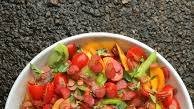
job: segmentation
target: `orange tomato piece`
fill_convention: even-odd
[[[152,90],[159,91],[161,91],[165,85],[165,79],[163,71],[160,67],[151,67],[150,70],[150,77],[153,77],[150,82],[151,82]]]

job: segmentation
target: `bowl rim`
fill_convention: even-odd
[[[124,40],[140,46],[144,49],[145,49],[149,52],[153,52],[154,50],[152,48],[145,44],[137,40],[130,37],[128,37],[124,35],[117,34],[105,32],[90,32],[88,33],[84,33],[80,34],[65,38],[57,42],[46,48],[39,53],[26,65],[17,78],[14,83],[9,93],[7,100],[6,99],[5,109],[9,109],[8,108],[9,103],[11,103],[11,99],[14,95],[14,91],[16,88],[16,84],[18,84],[20,83],[22,78],[27,71],[29,67],[29,63],[33,63],[38,60],[40,60],[38,59],[46,54],[44,53],[46,53],[52,49],[59,43],[68,43],[68,42],[84,38],[94,38],[101,37],[114,38]],[[168,65],[169,70],[171,71],[173,76],[175,76],[181,89],[182,89],[186,99],[187,100],[189,109],[193,109],[193,107],[191,99],[187,89],[180,76],[179,75],[169,62],[161,55],[157,52],[157,58],[159,58],[167,67]]]

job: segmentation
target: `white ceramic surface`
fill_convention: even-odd
[[[34,58],[29,62],[32,63],[40,67],[44,65],[46,62],[48,55],[53,48],[54,47],[59,43],[63,43],[66,44],[70,42],[74,42],[78,44],[83,44],[90,40],[114,40],[124,49],[128,49],[125,47],[127,47],[132,44],[138,45],[146,50],[148,53],[154,51],[153,49],[142,43],[136,40],[122,35],[115,34],[109,33],[98,32],[94,33],[88,33],[77,35],[67,38],[64,39],[52,45],[41,52]],[[24,96],[26,88],[26,84],[29,78],[30,74],[29,63],[22,71],[13,85],[8,97],[5,107],[5,109],[19,109],[20,106]],[[178,74],[168,61],[162,57],[159,53],[157,53],[158,59],[161,63],[165,65],[170,71],[170,77],[169,84],[173,85],[176,89],[177,87],[178,92],[176,96],[179,101],[181,108],[182,109],[193,109],[193,106],[188,92],[183,82]]]

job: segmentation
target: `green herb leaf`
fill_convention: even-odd
[[[125,80],[129,82],[133,82],[134,80],[135,79],[131,76],[133,75],[131,75],[126,71],[124,71],[124,75],[123,76]]]
[[[33,73],[36,78],[39,78],[42,72],[41,71],[38,67],[33,64],[30,63],[30,68],[32,69]]]
[[[107,51],[108,52],[105,48],[100,49],[96,50],[97,54],[97,55],[102,56],[107,56],[108,55]]]
[[[127,108],[127,104],[125,102],[121,102],[116,105],[117,109],[126,109]]]
[[[90,77],[94,79],[96,78],[96,75],[90,70],[88,66],[86,66],[82,69],[82,73],[83,72],[85,76]]]
[[[156,103],[156,97],[154,95],[150,94],[148,95],[150,95],[150,99],[151,99],[153,103]]]
[[[111,99],[105,99],[101,101],[103,103],[101,104],[110,105],[116,105],[117,109],[126,109],[127,108],[127,104],[123,101],[119,99],[113,99],[115,98]]]
[[[135,81],[134,82],[133,81],[134,85],[128,88],[130,89],[134,91],[134,90],[138,90],[140,87],[140,82],[138,81],[139,82]]]
[[[75,103],[75,98],[72,94],[69,98],[69,99],[71,103]]]
[[[79,44],[77,47],[77,52],[83,52],[83,50]]]
[[[107,80],[106,76],[104,75],[106,74],[100,73],[97,75],[96,82],[99,86],[103,86],[104,84]]]
[[[51,51],[53,52],[49,55],[48,60],[48,65],[53,68],[54,68],[59,65],[59,64],[65,62],[63,61],[67,61],[69,56],[68,49],[64,44],[59,44]]]
[[[55,73],[62,72],[66,72],[68,69],[70,65],[68,65],[70,64],[66,62],[66,63],[59,64],[59,65],[54,68],[53,72]]]
[[[79,90],[80,89],[82,91],[86,91],[87,87],[84,85],[78,86],[80,85],[77,86]]]

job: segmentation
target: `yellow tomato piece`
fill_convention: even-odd
[[[104,48],[108,50],[111,50],[115,43],[115,41],[106,41],[100,40],[102,41],[91,41],[86,44],[83,45],[82,48],[85,52],[86,49],[86,51],[90,51],[92,54],[96,54],[96,50]]]
[[[165,78],[163,72],[163,70],[159,67],[152,67],[154,68],[150,68],[150,76],[153,77],[154,77],[151,81],[151,85],[153,90],[156,89],[158,89],[155,91],[161,91],[165,85]]]
[[[151,85],[149,81],[146,82],[142,84],[144,90],[146,91],[150,91]]]
[[[116,44],[116,45],[119,55],[121,62],[125,70],[128,71],[129,70],[127,62],[127,58],[124,53],[123,51],[117,43]]]
[[[60,109],[60,104],[65,101],[63,98],[61,98],[57,100],[52,107],[52,109]]]
[[[157,102],[155,107],[157,107],[154,109],[162,109],[162,106],[159,104]]]

